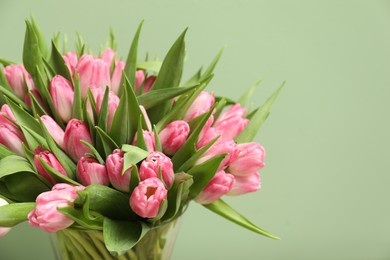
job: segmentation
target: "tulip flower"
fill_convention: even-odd
[[[77,179],[84,185],[87,186],[93,184],[98,184],[108,186],[109,184],[109,180],[106,168],[105,166],[101,164],[95,159],[90,157],[84,156],[78,161],[76,172]]]
[[[124,192],[129,192],[129,187],[131,172],[131,168],[126,170],[122,176],[122,172],[124,164],[124,153],[123,151],[119,149],[115,149],[112,154],[108,155],[106,159],[106,167],[109,180],[112,186],[117,189]]]
[[[57,123],[54,119],[47,115],[42,115],[40,118],[48,131],[56,143],[63,149],[64,149],[64,146],[63,142],[64,138],[64,132],[63,130]]]
[[[243,108],[237,103],[231,107],[226,111],[220,115],[220,116],[216,121],[214,125],[217,131],[221,133],[223,140],[233,139],[244,129],[249,122],[244,116],[248,109]]]
[[[106,86],[110,86],[111,82],[110,75],[110,64],[107,64],[103,59],[95,58],[89,54],[84,54],[80,59],[75,69],[75,73],[79,74],[80,80],[80,84],[81,94],[82,98],[87,98],[88,88],[99,88],[105,90]]]
[[[0,111],[0,124],[9,124],[11,123],[9,119],[10,119],[16,122],[16,119],[12,111],[8,105],[7,104],[3,104]]]
[[[76,65],[77,67],[78,60],[77,53],[75,52],[67,52],[66,55],[63,56],[63,58],[69,70],[72,77],[73,77],[75,69]]]
[[[71,83],[63,77],[59,75],[53,77],[50,83],[50,94],[53,100],[54,106],[56,110],[63,122],[68,122],[72,118],[72,114],[74,97],[74,92]]]
[[[139,175],[141,180],[145,180],[149,178],[159,177],[160,172],[165,185],[169,189],[173,183],[174,179],[174,175],[173,164],[170,158],[160,152],[156,151],[150,153],[146,159],[142,162],[139,171]]]
[[[117,95],[119,95],[120,89],[120,85],[122,78],[122,74],[123,70],[125,67],[125,63],[121,61],[118,61],[115,66],[114,70],[111,77],[111,90]]]
[[[159,212],[162,202],[167,199],[167,191],[164,186],[160,179],[156,178],[149,178],[139,183],[132,193],[129,201],[132,209],[135,213],[141,217],[146,218],[152,218],[157,216]]]
[[[156,79],[156,76],[150,76],[146,78],[145,83],[143,89],[143,93],[145,93],[149,92],[151,88],[152,88],[154,83]]]
[[[72,159],[77,162],[81,157],[90,152],[89,148],[80,141],[83,140],[91,144],[92,142],[91,136],[87,126],[83,121],[77,119],[73,119],[68,122],[65,130],[64,139],[64,146],[65,150]]]
[[[135,91],[137,92],[141,86],[145,79],[145,74],[143,70],[137,70],[136,72],[135,87]]]
[[[73,201],[78,197],[77,190],[82,190],[85,188],[82,186],[74,186],[64,183],[60,183],[53,186],[51,191],[45,192],[40,194],[36,199],[36,207],[28,215],[29,224],[33,226],[38,227],[42,229],[47,232],[56,232],[65,229],[73,224],[74,222],[71,218],[61,213],[56,209],[60,208],[69,207],[74,207]]]
[[[199,149],[208,144],[214,139],[220,135],[218,131],[215,128],[211,127],[206,130],[205,130],[203,135],[199,140],[196,146],[197,148],[198,149]]]
[[[182,120],[178,120],[170,123],[160,132],[159,136],[160,140],[164,153],[169,154],[167,155],[172,155],[178,151],[185,142],[187,139],[190,132],[190,128],[187,122]]]
[[[115,51],[113,49],[109,48],[107,49],[102,51],[101,59],[107,64],[111,66],[111,65],[113,61],[114,56],[115,58]]]
[[[212,203],[221,197],[226,194],[232,189],[235,179],[233,175],[231,174],[225,173],[224,171],[220,171],[215,174],[215,175],[206,186],[197,196],[194,200],[198,203],[203,204],[208,204]]]
[[[198,165],[216,156],[217,155],[226,153],[227,154],[220,164],[219,169],[220,170],[222,170],[226,168],[237,156],[237,146],[233,140],[223,141],[219,141],[219,140],[214,144],[197,160],[195,164]]]
[[[19,155],[24,157],[24,153],[23,149],[22,144],[24,141],[24,136],[20,129],[12,123],[10,122],[7,124],[0,124],[0,143]]]
[[[110,131],[114,116],[120,101],[119,97],[115,95],[112,91],[109,91],[108,102],[108,107],[107,128],[108,133]],[[104,90],[95,88],[95,89],[91,90],[95,100],[96,108],[98,115],[100,111],[104,97],[105,92]],[[91,119],[93,119],[93,117],[91,114]]]
[[[6,227],[0,227],[0,237],[1,237],[7,234],[11,229],[12,228]],[[6,200],[0,197],[0,212],[1,210],[1,206],[4,206],[9,204]]]
[[[41,163],[40,159],[42,160],[50,166],[62,174],[62,175],[67,176],[67,174],[65,170],[56,157],[52,152],[45,150],[41,147],[37,147],[34,151],[34,164],[36,165],[38,173],[53,184],[55,184],[56,183],[45,169]]]
[[[146,146],[149,152],[152,152],[156,150],[156,145],[155,136],[153,131],[142,130],[144,140],[146,144]],[[133,140],[132,145],[136,145],[137,141],[137,133],[136,133]]]
[[[25,97],[28,91],[35,88],[35,86],[31,76],[30,75],[26,70],[22,64],[17,64],[15,65],[10,65],[4,68],[3,69],[4,74],[8,82],[16,96],[23,100],[24,100]]]
[[[149,118],[145,109],[141,104],[140,106],[139,106],[145,120],[147,128],[149,129],[146,129],[151,131],[152,129],[151,123]]]
[[[248,174],[244,176],[235,176],[235,182],[232,188],[228,193],[227,195],[234,196],[240,195],[248,193],[257,191],[261,186],[260,178],[260,174],[257,172],[253,172],[255,173]]]
[[[210,110],[210,108],[214,105],[215,101],[213,94],[209,93],[205,91],[202,91],[196,98],[192,104],[190,106],[186,112],[184,116],[183,120],[188,121],[189,121],[197,116],[206,112]]]
[[[250,143],[243,143],[237,145],[238,153],[237,158],[230,163],[229,168],[229,172],[237,176],[245,176],[254,172],[258,171],[264,167],[264,163],[265,151],[263,147],[258,143],[252,142]]]

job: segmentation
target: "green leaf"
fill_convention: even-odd
[[[36,21],[34,17],[32,15],[31,20],[32,28],[37,38],[40,52],[43,56],[43,57],[47,58],[49,57],[49,53],[48,48],[46,44],[42,33],[38,26]]]
[[[197,72],[184,83],[183,86],[184,87],[190,86],[195,84],[199,83],[202,75],[202,68],[200,68]]]
[[[137,58],[138,46],[139,38],[142,27],[144,21],[141,21],[134,37],[129,51],[124,70],[125,75],[127,76],[131,85],[131,86],[135,86],[136,72],[137,62]]]
[[[78,75],[77,74],[75,79],[74,86],[74,99],[72,111],[72,118],[76,118],[80,120],[83,120],[83,116],[82,101],[80,86],[80,80]]]
[[[121,95],[119,104],[115,113],[109,135],[117,144],[123,144],[128,142],[126,141],[130,139],[130,137],[128,137],[129,131],[129,122],[128,124],[129,113],[128,109],[129,105],[127,90],[128,89],[124,88]]]
[[[170,100],[175,97],[186,93],[194,89],[200,85],[198,84],[187,87],[173,88],[156,90],[152,90],[146,93],[139,96],[138,95],[138,100],[139,104],[145,107],[145,109],[149,109]]]
[[[162,152],[162,147],[160,139],[155,125],[153,127],[154,136],[155,134],[156,151],[158,151]]]
[[[132,167],[131,171],[130,175],[131,174],[129,186],[129,192],[131,195],[134,190],[136,186],[137,187],[140,181],[139,175],[138,173],[138,169],[136,165]]]
[[[92,153],[91,155],[101,164],[104,164],[105,161],[104,160],[101,156],[99,152],[93,145],[88,142],[84,140],[81,140],[82,143],[89,148]]]
[[[237,212],[222,200],[220,199],[212,203],[203,205],[203,206],[217,214],[243,227],[257,233],[265,236],[271,238],[279,240],[280,238],[258,227],[243,216]]]
[[[20,172],[30,172],[35,174],[34,170],[25,158],[15,155],[11,155],[6,157],[5,157],[1,160],[0,161],[0,178],[2,178],[5,176]]]
[[[18,63],[14,62],[4,59],[0,58],[0,64],[1,64],[5,67],[10,65],[14,65]]]
[[[116,190],[109,187],[97,184],[92,185],[88,186],[83,190],[78,192],[79,196],[75,200],[75,204],[82,206],[87,198],[89,199],[89,204],[90,210],[95,211],[107,217],[110,217],[116,219],[128,220],[133,219],[135,215],[131,210],[129,203],[129,197],[122,193]]]
[[[77,39],[75,41],[76,52],[79,59],[83,54],[85,49],[85,44],[83,39],[81,35],[77,31],[76,36],[77,34]]]
[[[15,153],[9,150],[10,149],[4,146],[5,145],[0,144],[0,160],[8,156],[12,155],[16,155]]]
[[[256,82],[236,101],[240,104],[240,105],[244,107],[248,102],[253,94],[253,93],[259,85],[261,82],[261,80],[260,80]]]
[[[184,30],[184,31],[175,42],[168,52],[163,62],[159,73],[153,86],[154,90],[170,88],[175,88],[179,86],[182,74],[183,69],[183,65],[185,53],[185,44],[184,40],[187,29]],[[150,119],[152,123],[157,123],[168,111],[171,105],[172,104],[168,101],[163,105],[151,109],[150,114]]]
[[[26,111],[7,98],[6,99],[7,103],[12,111],[15,117],[18,124],[29,128],[33,131],[40,135],[42,135],[42,131],[38,121]]]
[[[111,155],[112,151],[120,147],[114,142],[116,141],[112,140],[110,136],[100,128],[97,125],[96,127],[97,133],[99,137],[103,147],[103,148],[106,158],[110,153]]]
[[[66,183],[78,186],[81,186],[81,184],[76,181],[75,181],[64,175],[57,170],[52,167],[46,162],[41,158],[39,158],[39,160],[42,166],[46,172],[55,182],[56,183]]]
[[[285,83],[284,81],[279,87],[268,99],[253,116],[251,120],[244,130],[234,139],[238,143],[243,143],[252,141],[256,135],[259,129],[268,116],[271,107]]]
[[[0,85],[4,87],[11,92],[13,91],[6,78],[2,69],[0,69]]]
[[[62,55],[59,51],[54,41],[52,40],[52,56],[53,63],[56,73],[62,76],[68,80],[69,82],[73,82],[71,74]]]
[[[34,28],[30,21],[26,20],[26,28],[24,44],[23,53],[23,62],[24,66],[28,72],[29,72],[33,79],[35,79],[37,75],[36,66],[41,67],[43,66],[42,61],[40,49],[39,42],[38,38],[34,30]]]
[[[107,41],[107,45],[109,49],[110,48],[114,50],[118,49],[117,48],[117,43],[115,38],[115,34],[112,27],[111,29],[110,27],[109,36]]]
[[[135,165],[144,159],[149,155],[149,152],[142,149],[136,146],[128,145],[124,145],[123,144],[122,149],[125,153],[124,156],[124,164],[122,172],[123,173],[128,169],[134,165]]]
[[[155,60],[157,61],[145,61],[137,64],[137,68],[142,69],[146,71],[151,71],[155,73],[157,75],[161,69],[162,63],[163,62]]]
[[[105,131],[107,128],[108,109],[109,90],[109,89],[107,86],[104,93],[104,95],[99,113],[99,115],[97,125],[98,126],[103,130]]]
[[[46,115],[47,113],[43,107],[39,103],[35,97],[30,90],[28,94],[29,95],[31,102],[32,108],[32,112],[34,115],[38,115],[39,117],[43,115]]]
[[[5,227],[12,227],[22,222],[27,220],[27,216],[29,212],[35,208],[35,203],[33,202],[29,202],[31,203],[15,203],[2,206],[1,205],[0,216],[0,226]]]
[[[148,151],[148,148],[144,138],[142,126],[142,115],[140,115],[139,123],[138,124],[137,135],[136,146],[146,151]]]
[[[106,218],[103,225],[103,232],[104,242],[106,246],[110,253],[114,256],[119,256],[125,253],[138,243],[141,239],[149,230],[147,226],[139,222],[133,221],[126,221],[128,222],[114,220]]]
[[[92,220],[84,216],[83,211],[72,207],[65,207],[61,208],[58,208],[57,210],[72,219],[81,226],[89,230],[103,230],[103,218],[97,218],[96,220]]]
[[[188,171],[188,174],[192,176],[194,182],[190,188],[189,196],[192,198],[196,197],[204,188],[214,176],[216,173],[223,159],[225,158],[226,154],[219,154],[203,163],[195,166]]]
[[[214,69],[216,66],[220,58],[221,57],[224,50],[224,48],[222,48],[218,53],[212,62],[206,70],[200,79],[200,81],[201,81],[209,77],[213,73]]]
[[[26,103],[20,99],[11,91],[10,91],[4,87],[0,85],[0,90],[5,99],[7,98],[16,104],[17,104],[23,108],[24,109],[28,111],[31,109],[26,105]],[[7,102],[6,99],[5,101]]]

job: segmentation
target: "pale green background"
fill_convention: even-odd
[[[51,36],[54,31],[66,32],[73,37],[75,30],[79,31],[96,51],[105,40],[109,27],[114,27],[118,37],[119,50],[125,57],[131,39],[139,22],[144,18],[145,22],[141,40],[141,51],[163,56],[176,37],[188,25],[186,77],[202,65],[207,65],[222,46],[227,46],[209,90],[236,98],[257,79],[263,79],[263,83],[253,97],[253,104],[259,104],[285,79],[288,83],[273,108],[272,113],[257,138],[267,149],[266,167],[262,172],[263,188],[257,193],[227,200],[236,208],[257,224],[282,237],[281,241],[270,240],[235,226],[193,203],[185,214],[173,258],[174,260],[213,259],[367,259],[371,260],[390,259],[390,188],[389,153],[390,141],[390,1],[329,0],[319,1],[201,1],[197,0],[141,1],[112,1],[101,4],[96,1],[20,1],[2,0],[0,4],[0,57],[20,61],[24,31],[24,18],[33,13],[46,36]],[[0,239],[0,259],[53,259],[47,234],[25,224],[17,227],[5,237]]]

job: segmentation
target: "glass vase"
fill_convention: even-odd
[[[91,230],[84,230],[70,229],[70,228],[57,232],[54,244],[56,259],[63,260],[78,260],[91,259],[96,260],[103,259],[112,260],[110,259],[127,260],[166,260],[170,259],[178,233],[180,220],[179,218],[167,224],[151,230],[131,249],[121,256],[112,256],[107,249],[103,241],[103,234],[101,231]]]

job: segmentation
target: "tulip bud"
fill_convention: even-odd
[[[167,155],[172,155],[178,151],[185,142],[186,141],[190,131],[190,127],[189,127],[188,123],[182,120],[178,120],[170,123],[160,132],[159,136],[160,140],[164,153],[169,154]]]
[[[109,48],[103,51],[102,52],[101,58],[104,62],[110,66],[111,66],[113,59],[115,56],[115,51],[113,49]]]
[[[120,85],[122,78],[122,74],[123,70],[125,67],[125,63],[121,61],[120,61],[116,63],[114,70],[111,77],[111,90],[117,95],[119,95],[120,89]]]
[[[63,122],[68,122],[72,117],[72,113],[74,97],[74,92],[71,83],[63,77],[59,75],[53,77],[50,83],[50,94],[53,100],[54,106],[56,110]]]
[[[146,146],[149,152],[152,152],[156,150],[156,145],[155,136],[153,131],[142,130],[143,134],[143,137],[146,144]],[[136,145],[137,141],[137,133],[136,133],[133,140],[132,145]]]
[[[139,183],[132,193],[130,199],[130,205],[132,209],[135,213],[141,217],[146,218],[152,218],[157,216],[159,212],[162,202],[167,199],[167,191],[164,186],[160,179],[156,178],[149,178]]]
[[[108,110],[107,125],[107,129],[108,133],[111,128],[112,123],[115,113],[120,101],[119,97],[115,95],[112,91],[109,91],[108,102]],[[99,114],[103,101],[105,92],[104,90],[95,88],[92,91],[95,101],[97,113]],[[91,118],[93,118],[92,115]]]
[[[84,185],[87,186],[93,184],[98,184],[108,186],[109,184],[109,179],[107,173],[106,167],[93,158],[84,156],[78,161],[76,172],[77,179]]]
[[[145,78],[145,74],[143,70],[137,70],[136,72],[135,87],[135,91],[138,91],[143,82],[144,82]]]
[[[256,172],[242,176],[235,176],[235,182],[232,188],[228,193],[227,195],[234,196],[241,195],[243,194],[257,191],[261,186],[260,178],[260,174]]]
[[[51,191],[41,193],[36,199],[36,207],[28,214],[29,224],[33,226],[38,227],[42,229],[47,232],[56,232],[65,229],[73,224],[74,222],[71,218],[61,213],[56,209],[60,208],[69,207],[73,207],[73,201],[78,197],[77,191],[85,189],[83,186],[74,186],[64,183],[60,183],[53,186]]]
[[[145,83],[143,89],[143,93],[145,93],[149,92],[151,88],[152,88],[154,83],[156,79],[156,77],[154,76],[150,76],[146,78]]]
[[[26,70],[22,64],[17,64],[15,65],[10,65],[4,68],[3,69],[4,74],[8,82],[16,96],[23,100],[24,100],[25,97],[28,91],[35,88],[35,86],[31,76],[30,75]]]
[[[205,130],[203,135],[202,138],[198,138],[200,139],[196,146],[197,148],[198,149],[199,149],[208,144],[213,140],[220,135],[216,129],[212,127],[211,127],[206,130]],[[218,138],[217,143],[219,140]]]
[[[80,59],[74,71],[79,75],[80,79],[80,90],[82,98],[87,98],[88,88],[99,88],[105,90],[106,86],[110,86],[111,81],[110,78],[110,65],[103,60],[98,58],[94,58],[91,54],[84,54]]]
[[[229,172],[237,176],[244,176],[250,174],[259,170],[264,167],[264,163],[265,151],[263,147],[260,144],[253,142],[249,143],[245,143],[239,144],[237,146],[238,151],[238,155],[236,159],[231,162],[229,166]]]
[[[170,158],[160,152],[156,151],[149,154],[149,155],[142,163],[139,170],[139,175],[141,180],[145,180],[149,178],[159,177],[160,172],[165,185],[169,189],[173,183],[174,179],[174,175],[173,164]]]
[[[220,115],[220,116],[216,121],[214,125],[217,131],[221,133],[223,140],[233,139],[244,129],[249,122],[244,116],[248,109],[243,108],[237,103],[231,107],[226,111]]]
[[[227,153],[227,154],[220,164],[219,169],[220,170],[224,170],[237,156],[237,146],[233,140],[223,141],[219,141],[219,140],[214,144],[197,160],[195,164],[198,165],[216,156],[217,155]]]
[[[218,171],[215,175],[206,186],[198,195],[194,200],[198,203],[203,204],[208,204],[212,203],[221,197],[226,194],[231,190],[234,183],[234,176],[223,171]]]
[[[189,121],[197,116],[206,112],[210,110],[210,108],[214,105],[215,101],[213,94],[209,93],[205,91],[202,91],[190,106],[186,112],[184,116],[183,120],[188,121]]]
[[[24,157],[24,153],[23,149],[22,144],[24,142],[24,138],[23,134],[20,129],[13,124],[13,123],[9,122],[8,124],[0,124],[0,143],[19,155]]]
[[[115,149],[112,154],[108,155],[106,159],[106,166],[109,179],[112,186],[117,189],[124,192],[129,192],[129,186],[130,180],[131,168],[126,170],[122,176],[122,172],[124,164],[124,153],[123,151],[119,149]]]
[[[70,156],[73,160],[77,162],[85,153],[89,153],[90,149],[80,141],[83,140],[91,144],[92,144],[91,136],[87,126],[83,121],[77,119],[73,119],[68,122],[65,130],[64,139],[64,146],[65,150]]]
[[[78,60],[77,53],[75,52],[67,52],[66,55],[63,56],[63,58],[69,70],[72,77],[73,77],[75,69],[76,65],[77,67]]]
[[[9,119],[10,119],[16,122],[16,119],[12,111],[8,105],[7,104],[3,104],[0,111],[0,124],[9,124],[11,123]]]
[[[42,115],[41,118],[42,121],[48,131],[53,138],[56,143],[63,149],[64,149],[63,141],[64,139],[64,132],[63,130],[57,123],[54,119],[47,115]]]
[[[6,227],[0,227],[0,237],[1,237],[7,234],[11,229],[12,228]],[[6,200],[0,197],[0,212],[1,210],[1,206],[4,206],[9,204]]]
[[[40,161],[40,158],[50,166],[65,176],[68,176],[65,170],[56,157],[52,152],[45,150],[41,147],[37,147],[34,151],[34,163],[36,166],[38,173],[53,184],[57,183],[55,182],[44,168]]]
[[[139,106],[145,120],[146,124],[146,125],[151,132],[152,128],[150,120],[145,109],[141,104],[140,106]]]

